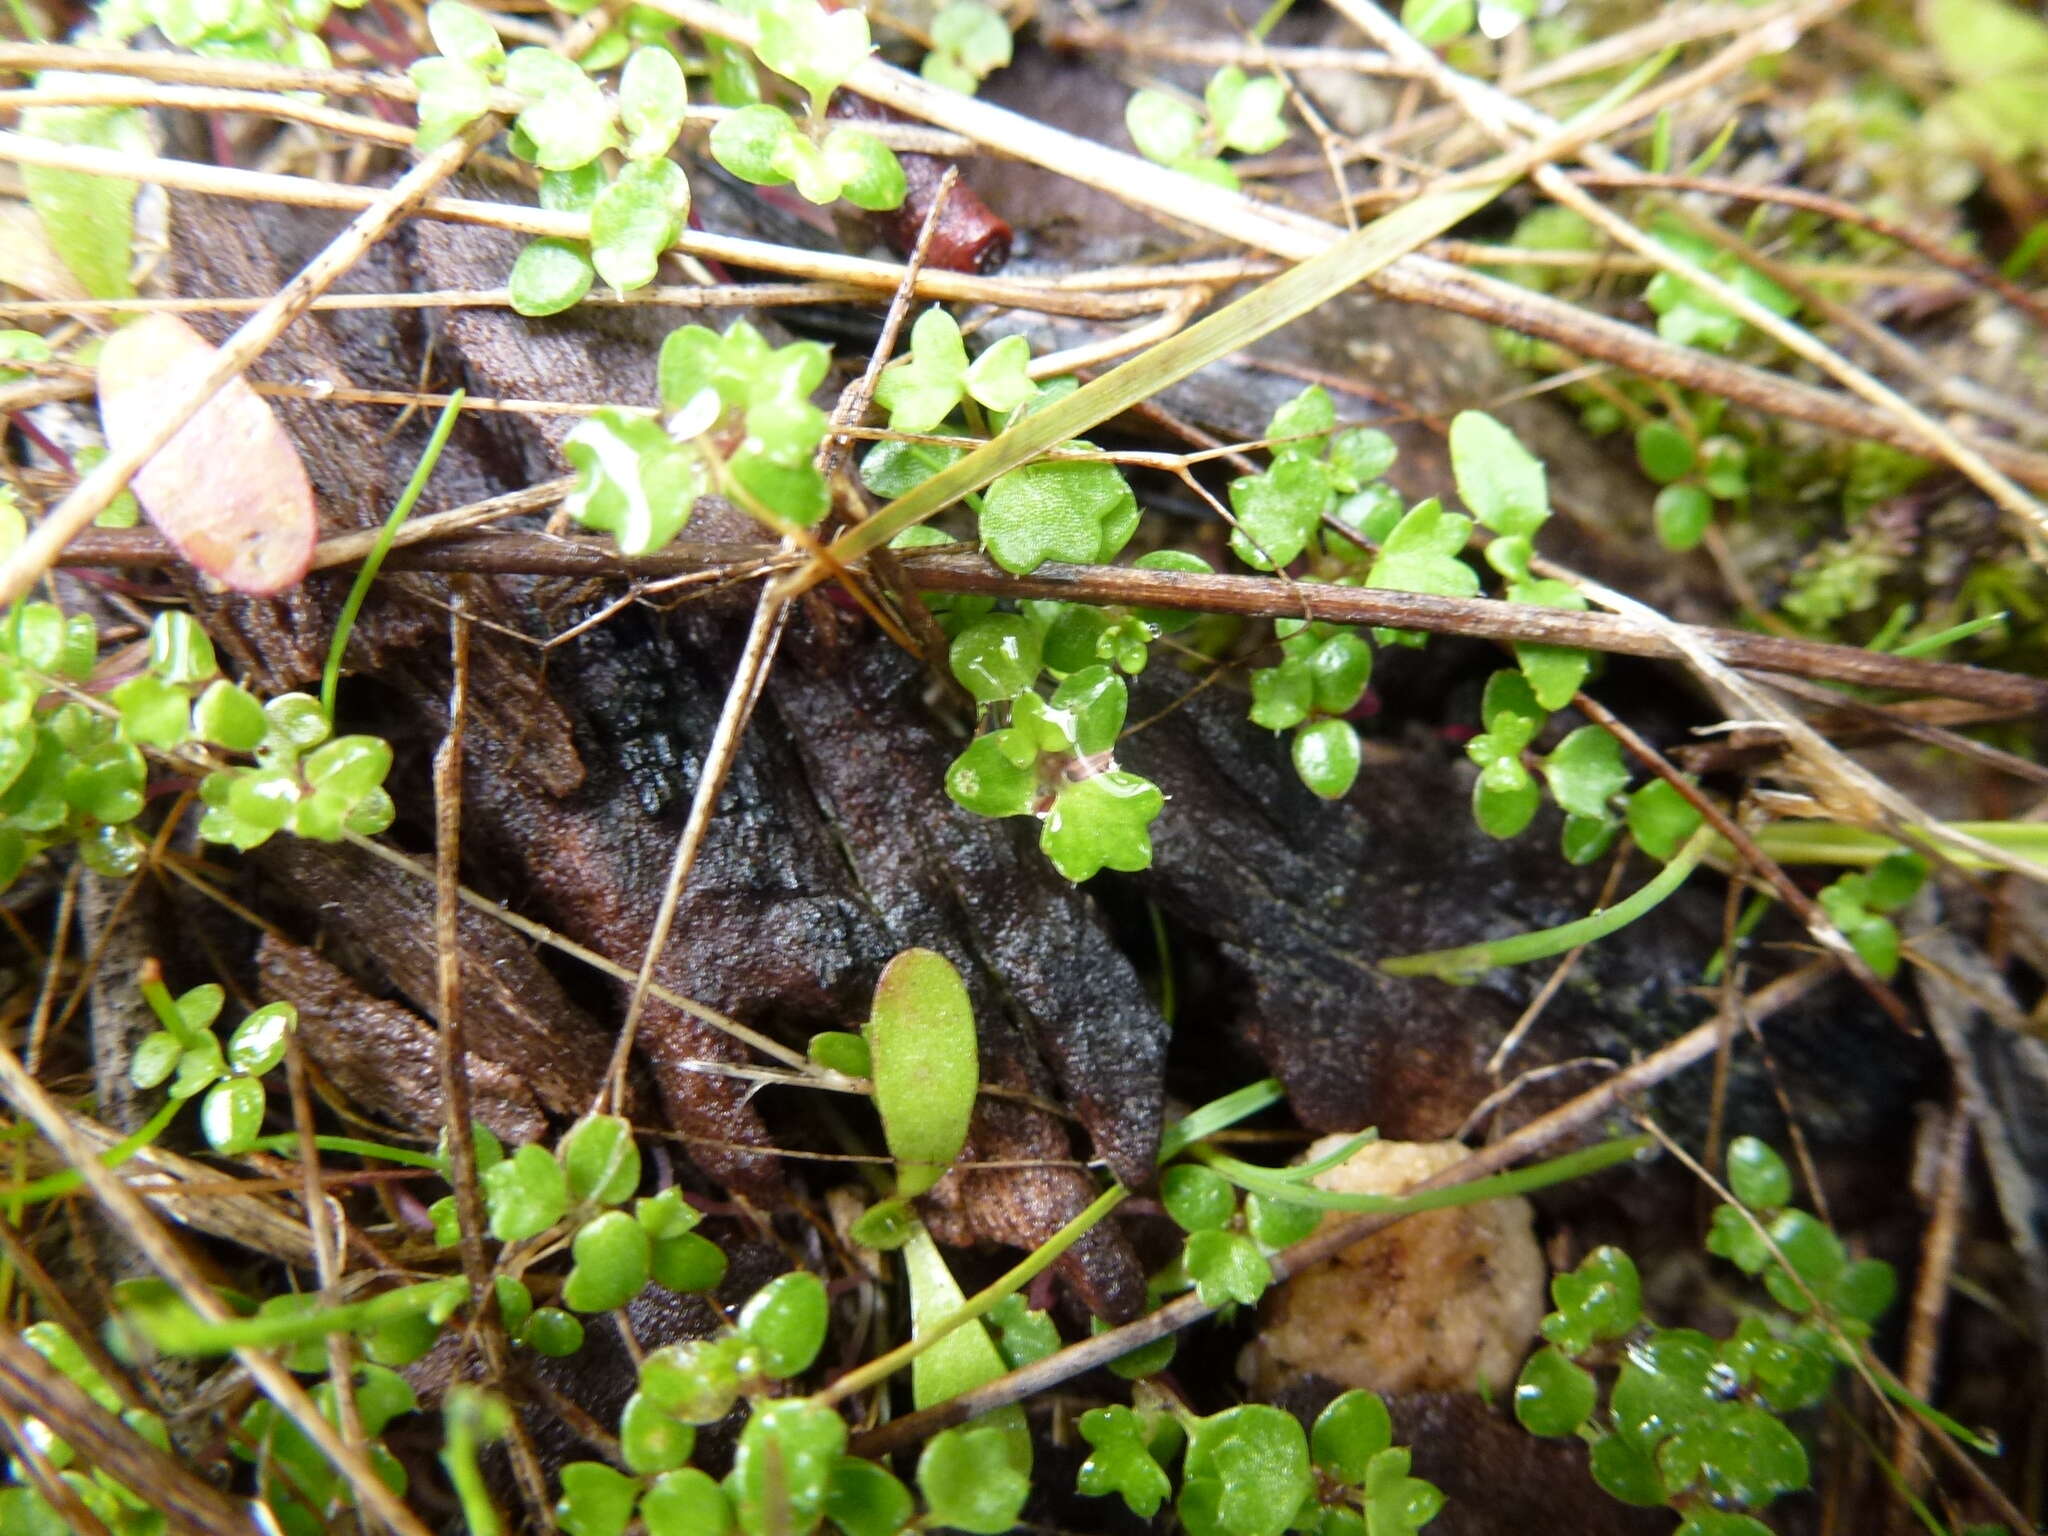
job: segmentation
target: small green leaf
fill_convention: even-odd
[[[1117,1405],[1088,1411],[1079,1419],[1079,1432],[1093,1449],[1077,1475],[1077,1491],[1091,1497],[1121,1496],[1128,1508],[1140,1518],[1150,1520],[1171,1494],[1171,1480],[1149,1451],[1147,1427],[1137,1413],[1128,1407]]]
[[[1037,792],[1037,777],[1034,767],[1019,767],[1005,754],[999,736],[984,736],[974,740],[947,770],[946,783],[947,796],[966,809],[983,816],[1000,817],[1025,814],[1032,811]]]
[[[260,1132],[265,1109],[265,1096],[261,1083],[252,1077],[231,1077],[210,1088],[201,1104],[200,1121],[202,1133],[213,1149],[229,1156],[246,1150],[255,1140]]]
[[[572,1200],[593,1202],[603,1206],[618,1206],[630,1198],[640,1182],[641,1156],[629,1122],[622,1115],[594,1114],[583,1117],[562,1138],[558,1152]]]
[[[1335,800],[1343,798],[1355,783],[1362,764],[1361,742],[1356,731],[1348,722],[1338,719],[1320,719],[1304,726],[1296,733],[1292,750],[1294,766],[1303,784],[1322,799]]]
[[[130,1079],[135,1086],[145,1090],[160,1086],[176,1070],[185,1048],[177,1037],[165,1031],[157,1031],[147,1036],[140,1042],[131,1056]]]
[[[1669,860],[1702,822],[1701,813],[1670,783],[1662,779],[1653,779],[1631,794],[1626,811],[1627,825],[1638,846],[1655,858]]]
[[[687,1464],[694,1449],[696,1430],[662,1410],[643,1394],[635,1392],[628,1400],[618,1422],[620,1450],[628,1470],[642,1476],[674,1470]]]
[[[437,50],[446,58],[460,62],[488,76],[504,66],[505,52],[497,34],[483,14],[458,0],[436,0],[427,9],[427,24]]]
[[[1029,574],[1048,559],[1078,564],[1102,563],[1114,557],[1135,527],[1137,511],[1134,497],[1117,468],[1108,463],[1071,460],[1038,461],[1000,476],[985,492],[979,530],[992,560],[1014,574]]]
[[[1667,1496],[1654,1462],[1640,1451],[1633,1442],[1623,1436],[1610,1434],[1594,1441],[1590,1457],[1590,1469],[1594,1479],[1602,1489],[1621,1502],[1640,1507],[1658,1507],[1666,1504]]]
[[[24,164],[19,175],[51,247],[91,296],[122,299],[135,293],[129,275],[137,184],[118,178]],[[60,144],[115,151],[147,159],[156,154],[142,114],[133,108],[95,107],[42,107],[23,111],[19,125],[25,135]],[[90,83],[91,77],[58,70],[43,70],[36,75],[36,89],[55,92]]]
[[[119,710],[122,733],[131,741],[142,746],[167,749],[183,744],[190,732],[190,704],[184,691],[152,674],[143,673],[121,684],[109,693],[109,701]]]
[[[1480,586],[1478,573],[1457,556],[1469,538],[1473,524],[1469,518],[1445,512],[1433,497],[1411,508],[1387,536],[1367,583],[1369,587],[1463,597],[1476,596]]]
[[[249,1013],[231,1034],[226,1057],[236,1072],[253,1078],[263,1076],[283,1060],[290,1035],[298,1020],[297,1009],[289,1002],[277,1001]]]
[[[528,243],[516,259],[507,282],[511,303],[516,312],[527,317],[544,317],[570,308],[586,296],[596,276],[590,248],[585,242],[545,236]]]
[[[785,142],[801,132],[784,111],[770,104],[757,103],[739,108],[714,125],[709,136],[709,147],[718,163],[744,181],[757,185],[781,185],[789,182],[789,175],[779,168]]]
[[[936,1183],[963,1148],[979,1085],[977,1040],[971,1002],[958,972],[943,955],[915,947],[893,958],[877,983],[868,1023],[863,1032],[871,1052],[876,1104],[891,1154],[898,1162],[898,1194],[916,1196]]]
[[[1670,422],[1659,418],[1643,423],[1635,433],[1635,445],[1638,463],[1648,477],[1661,485],[1669,485],[1691,472],[1695,462],[1695,448],[1684,432]]]
[[[1524,1366],[1517,1381],[1514,1400],[1515,1416],[1525,1429],[1540,1436],[1555,1437],[1574,1434],[1592,1413],[1596,1399],[1596,1383],[1591,1373],[1580,1367],[1552,1346],[1534,1352]]]
[[[689,183],[681,167],[666,157],[630,161],[597,197],[590,211],[591,253],[597,273],[616,290],[625,291],[644,286],[656,277],[660,258],[682,230],[690,205]]]
[[[1253,1242],[1240,1234],[1217,1230],[1192,1232],[1184,1249],[1183,1263],[1204,1305],[1214,1308],[1231,1302],[1248,1305],[1256,1302],[1273,1280],[1271,1265]]]
[[[688,446],[676,444],[656,421],[605,408],[582,421],[563,441],[562,453],[580,473],[579,483],[563,504],[565,512],[586,526],[613,533],[622,552],[632,555],[649,553],[668,544],[689,520],[695,501],[706,489],[702,460]]]
[[[1011,33],[1000,12],[973,0],[954,0],[938,12],[931,26],[932,45],[953,55],[980,77],[1011,63],[1013,52]]]
[[[735,1327],[752,1347],[760,1373],[774,1380],[789,1379],[809,1368],[823,1344],[829,1319],[829,1301],[823,1282],[809,1271],[797,1270],[780,1275],[756,1291],[738,1317]]]
[[[269,728],[260,701],[250,692],[224,679],[215,679],[192,708],[192,729],[205,742],[237,752],[251,752],[260,744]]]
[[[653,1278],[668,1289],[682,1293],[706,1293],[716,1289],[726,1276],[727,1260],[724,1252],[717,1244],[693,1231],[677,1235],[653,1238],[650,1261]]]
[[[1538,530],[1550,514],[1544,468],[1511,431],[1492,416],[1476,411],[1463,411],[1452,420],[1449,439],[1453,470],[1461,499],[1479,522],[1503,537],[1530,537]]]
[[[673,53],[663,45],[637,47],[626,62],[619,83],[619,119],[627,134],[626,153],[635,160],[666,155],[680,131],[687,111],[687,92],[683,69]]]
[[[1287,92],[1279,79],[1267,75],[1251,80],[1234,64],[1218,70],[1204,91],[1212,129],[1221,147],[1247,154],[1262,154],[1277,148],[1289,135],[1282,114]]]
[[[771,1400],[758,1405],[741,1433],[727,1485],[742,1531],[812,1531],[823,1516],[832,1475],[845,1449],[846,1425],[835,1410],[795,1398]]]
[[[986,349],[968,366],[965,376],[965,389],[978,402],[992,411],[1003,412],[1015,411],[1037,388],[1026,372],[1030,359],[1030,344],[1023,336],[1012,335],[1000,339]]]
[[[1160,1197],[1168,1215],[1187,1232],[1222,1230],[1236,1213],[1237,1201],[1235,1190],[1221,1175],[1206,1167],[1194,1164],[1178,1163],[1167,1169],[1160,1180]]]
[[[1249,717],[1254,724],[1275,731],[1291,729],[1306,720],[1315,700],[1315,676],[1308,662],[1290,659],[1276,667],[1255,669],[1250,678],[1252,701]]]
[[[601,1463],[583,1461],[567,1463],[561,1470],[562,1495],[554,1509],[555,1518],[567,1536],[623,1536],[639,1493],[639,1482]]]
[[[692,1466],[659,1475],[648,1487],[638,1509],[649,1536],[726,1536],[733,1528],[733,1511],[725,1492],[709,1475]]]
[[[645,1287],[651,1275],[651,1244],[644,1228],[624,1211],[610,1210],[581,1226],[571,1244],[574,1264],[562,1288],[563,1304],[579,1312],[607,1311],[624,1305]]]
[[[1341,630],[1321,643],[1308,659],[1308,666],[1314,678],[1315,706],[1318,712],[1333,715],[1346,714],[1358,705],[1370,681],[1374,656],[1370,644],[1351,631]]]
[[[1040,846],[1063,877],[1076,883],[1091,877],[1104,867],[1125,871],[1145,870],[1151,863],[1151,844],[1148,829],[1163,807],[1164,797],[1152,782],[1122,770],[1111,770],[1062,786],[1042,825]]]
[[[1789,1205],[1793,1192],[1790,1170],[1781,1157],[1767,1144],[1755,1137],[1741,1135],[1729,1144],[1726,1167],[1730,1188],[1741,1203],[1754,1209],[1768,1211]]]
[[[506,1159],[479,1173],[492,1236],[501,1242],[513,1242],[531,1238],[553,1226],[566,1212],[569,1200],[567,1181],[560,1163],[548,1149],[535,1143],[520,1147]]]
[[[864,1078],[870,1075],[873,1061],[865,1039],[856,1033],[840,1031],[828,1031],[813,1035],[807,1045],[807,1056],[814,1063],[849,1077]]]
[[[1605,817],[1609,800],[1626,788],[1628,772],[1622,762],[1618,742],[1607,730],[1595,724],[1574,729],[1543,761],[1545,777],[1554,800],[1568,813],[1587,818]]]
[[[1404,0],[1401,12],[1401,21],[1404,28],[1419,41],[1430,46],[1438,46],[1455,41],[1472,31],[1477,15],[1475,0]]]
[[[1670,551],[1683,553],[1698,547],[1713,522],[1712,500],[1706,491],[1691,483],[1665,485],[1653,502],[1653,516],[1658,540]]]
[[[1319,460],[1302,457],[1282,458],[1263,474],[1238,478],[1229,485],[1229,497],[1237,522],[1231,541],[1233,551],[1255,569],[1268,571],[1284,567],[1300,555],[1318,529],[1322,516],[1335,502],[1327,470]]]
[[[761,63],[809,92],[814,116],[823,115],[825,101],[872,50],[867,18],[859,10],[826,11],[811,0],[775,0],[758,11],[759,37],[754,50]]]
[[[1184,1484],[1177,1508],[1193,1536],[1282,1536],[1314,1488],[1306,1435],[1297,1419],[1279,1408],[1263,1404],[1246,1404],[1192,1423],[1183,1468]]]
[[[968,1425],[943,1431],[929,1440],[918,1461],[917,1484],[927,1503],[932,1524],[980,1536],[1001,1536],[1017,1523],[1030,1492],[1028,1467],[1018,1467],[1010,1435],[1000,1427]]]
[[[1161,91],[1147,89],[1136,92],[1126,104],[1124,116],[1126,128],[1140,154],[1160,164],[1174,165],[1191,157],[1197,152],[1203,128],[1201,115],[1178,98]]]
[[[846,1536],[894,1536],[910,1527],[916,1512],[914,1499],[903,1483],[882,1465],[860,1458],[842,1455],[834,1464],[826,1494],[825,1517]]]
[[[1348,1486],[1363,1487],[1371,1460],[1392,1444],[1391,1419],[1385,1402],[1377,1393],[1355,1389],[1340,1394],[1318,1416],[1311,1429],[1311,1449],[1315,1465]]]
[[[819,149],[839,195],[861,208],[873,211],[893,210],[903,203],[907,190],[907,180],[901,164],[894,152],[877,136],[863,129],[842,125],[830,130]]]
[[[544,171],[572,170],[619,146],[611,111],[598,84],[571,63],[565,72],[536,62],[533,54],[556,58],[545,49],[520,48],[508,60],[507,84],[529,100],[515,122],[534,148],[534,163]],[[544,79],[538,92],[526,87]]]

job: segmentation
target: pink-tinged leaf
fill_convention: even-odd
[[[300,456],[269,405],[239,376],[215,394],[133,477],[132,487],[152,523],[190,564],[232,589],[261,597],[299,582],[308,568],[318,532],[314,496]],[[181,319],[154,313],[121,328],[104,343],[99,359],[98,390],[105,433],[112,453],[145,438],[170,408],[188,399],[217,356],[216,349]]]

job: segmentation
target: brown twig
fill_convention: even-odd
[[[1248,617],[1308,617],[1322,621],[1556,645],[1663,660],[1686,659],[1684,650],[1657,629],[1620,615],[1385,590],[1285,582],[1274,578],[1145,570],[1129,567],[1046,564],[1028,576],[1011,575],[981,556],[938,549],[900,552],[921,590],[1225,613]],[[2024,714],[2048,711],[2048,681],[1955,663],[1936,662],[1820,642],[1701,627],[1673,626],[1703,644],[1724,664],[1742,669],[1952,698]],[[648,556],[625,558],[609,540],[495,531],[394,548],[385,564],[392,569],[544,574],[627,579],[669,576],[723,566],[756,571],[794,566],[771,545],[681,541]],[[93,530],[74,540],[60,563],[79,566],[164,567],[179,558],[152,531]],[[316,552],[315,565],[342,565],[355,555],[329,559],[330,539]]]

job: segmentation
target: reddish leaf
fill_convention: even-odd
[[[317,537],[317,515],[310,483],[297,451],[270,407],[242,377],[235,377],[135,474],[132,487],[151,521],[189,562],[230,588],[254,595],[270,595],[302,579]],[[114,332],[101,349],[98,378],[101,413],[110,450],[116,453],[149,433],[167,409],[189,397],[198,379],[213,365],[217,351],[186,323],[169,314],[153,314]]]

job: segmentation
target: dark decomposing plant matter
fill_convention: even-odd
[[[1196,1536],[2036,1530],[2048,1423],[2048,859],[2039,722],[2048,702],[2047,25],[2011,1],[1300,0],[1242,16],[1221,5],[469,0],[12,0],[0,29],[0,1086],[11,1158],[0,1197],[0,1532],[716,1536],[1183,1529]]]

